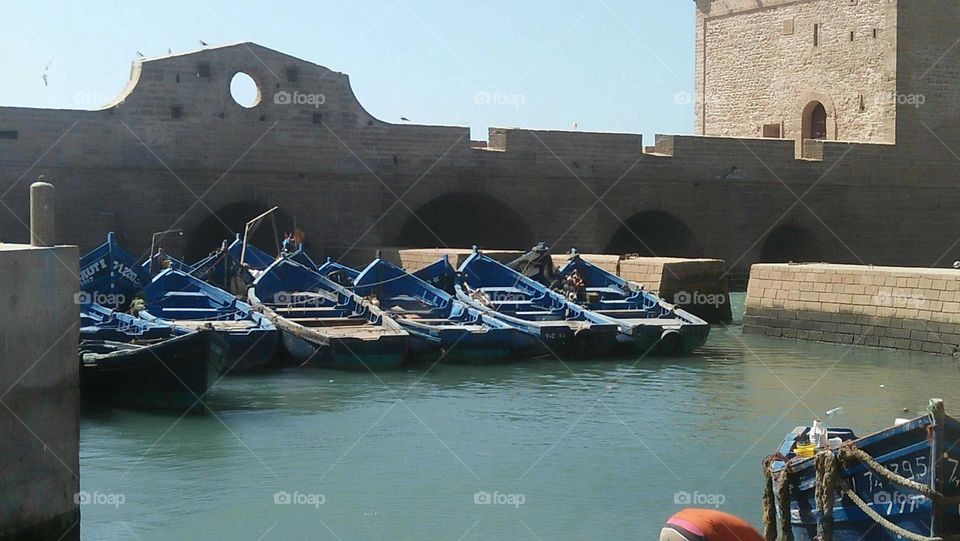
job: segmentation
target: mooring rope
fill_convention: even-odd
[[[907,489],[915,491],[926,497],[939,503],[950,505],[955,505],[960,504],[960,497],[949,497],[942,494],[927,485],[918,482],[901,476],[888,469],[875,460],[872,456],[850,443],[845,445],[840,449],[841,459],[846,461],[848,457],[855,458],[864,464],[870,469],[888,481]]]
[[[790,484],[789,479],[790,469],[789,464],[785,464],[780,473],[779,479],[776,487],[778,503],[779,521],[779,541],[794,541],[791,523],[790,498]]]
[[[815,501],[819,515],[817,523],[818,536],[821,541],[832,541],[833,525],[833,509],[840,483],[840,470],[836,455],[830,450],[823,450],[815,456],[815,471],[816,475],[815,490]]]
[[[944,541],[943,537],[930,537],[915,533],[905,529],[893,523],[875,511],[865,502],[851,489],[846,489],[844,495],[877,524],[883,527],[893,533],[910,541]]]
[[[770,466],[773,461],[781,459],[779,454],[768,456],[763,462],[763,471],[765,482],[765,488],[762,503],[762,516],[764,531],[764,536],[767,541],[777,541],[777,524],[776,520],[777,514],[775,501],[774,484],[772,471]]]

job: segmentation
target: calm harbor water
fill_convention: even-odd
[[[705,347],[690,358],[559,362],[546,360],[480,367],[439,365],[377,375],[293,369],[270,374],[223,379],[207,401],[217,415],[183,417],[118,410],[86,411],[81,418],[81,488],[98,502],[82,506],[82,536],[84,540],[157,539],[253,540],[480,539],[656,539],[662,523],[688,498],[742,516],[759,526],[762,458],[776,450],[785,432],[839,406],[844,411],[826,418],[831,426],[853,426],[861,435],[888,426],[898,417],[919,416],[931,396],[945,399],[948,412],[960,413],[960,371],[953,359],[745,337],[737,326],[715,326]]]

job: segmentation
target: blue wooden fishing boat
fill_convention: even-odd
[[[274,358],[279,343],[278,332],[270,320],[230,293],[185,273],[171,268],[159,273],[145,289],[145,308],[137,314],[146,320],[191,329],[212,329],[225,340],[229,347],[227,359],[228,371],[246,371],[264,367]]]
[[[381,309],[388,313],[417,340],[413,341],[411,347],[418,356],[450,362],[478,362],[502,360],[517,352],[530,350],[536,345],[536,339],[514,328],[493,316],[459,302],[454,296],[434,287],[387,261],[376,259],[352,279],[354,292],[361,296],[376,299]],[[348,267],[335,270],[345,277],[350,275]]]
[[[169,409],[202,413],[204,408],[199,402],[222,372],[227,346],[214,331],[200,330],[163,338],[118,341],[95,339],[82,339],[79,347],[81,395],[85,401],[129,407]]]
[[[194,276],[224,289],[229,290],[237,296],[245,296],[245,290],[259,274],[271,265],[277,258],[247,242],[245,253],[242,239],[237,235],[233,242],[228,245],[225,240],[221,246],[206,257],[193,264],[191,271],[184,271]],[[295,261],[313,270],[317,270],[318,266],[306,253],[303,247],[291,253],[281,255]],[[240,288],[236,283],[236,276],[244,283],[244,292],[232,290]]]
[[[196,332],[166,324],[152,322],[90,302],[81,306],[80,353],[81,392],[84,400],[126,406],[185,409],[193,406],[223,370],[227,346],[216,334],[208,331]]]
[[[105,243],[80,258],[79,264],[80,290],[80,303],[93,303],[122,308],[128,306],[136,294],[144,288],[150,279],[149,273],[145,271],[137,264],[137,260],[119,246],[116,241],[114,233],[109,232]]]
[[[80,336],[81,340],[96,340],[120,342],[146,341],[151,340],[165,339],[185,334],[191,331],[186,329],[150,321],[94,303],[81,305],[80,312],[81,321]]]
[[[619,343],[638,352],[654,352],[666,355],[680,355],[688,353],[702,346],[709,335],[710,325],[699,317],[665,302],[657,296],[643,289],[641,285],[629,282],[583,259],[580,255],[573,251],[570,258],[559,270],[559,280],[563,282],[570,279],[583,284],[581,292],[572,291],[575,302],[595,313],[614,320],[620,328]]]
[[[277,260],[256,279],[248,294],[249,299],[281,330],[284,347],[293,359],[301,365],[358,370],[372,370],[394,368],[402,365],[408,349],[409,335],[400,325],[372,303],[333,282],[317,272],[289,258],[282,258]]]
[[[356,279],[361,274],[358,270],[341,264],[328,257],[324,263],[317,268],[317,272],[321,274],[337,284],[347,288],[352,288]]]
[[[546,352],[559,355],[570,354],[594,355],[606,353],[615,346],[619,330],[618,325],[609,319],[591,312],[569,301],[562,295],[475,250],[462,264],[456,277],[454,288],[459,300],[476,309],[491,314],[512,326],[538,338]]]
[[[189,274],[193,273],[195,270],[193,266],[182,261],[162,251],[159,251],[150,258],[143,262],[140,266],[141,270],[151,277],[155,276],[167,268],[171,268]]]
[[[833,440],[832,449],[815,453],[802,447],[809,441],[810,427],[799,427],[786,436],[778,452],[765,461],[764,467],[767,477],[767,492],[765,496],[764,519],[768,539],[784,539],[788,529],[796,541],[820,539],[838,541],[917,539],[956,539],[960,532],[960,422],[945,414],[942,401],[932,400],[929,413],[873,434],[859,438],[848,428],[827,428],[827,437]]]

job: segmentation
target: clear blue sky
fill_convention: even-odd
[[[249,40],[350,75],[354,91],[367,110],[384,121],[397,122],[402,115],[417,123],[471,126],[474,138],[486,139],[486,127],[518,127],[585,130],[643,133],[648,145],[654,133],[692,133],[694,117],[691,105],[683,98],[693,91],[694,45],[694,2],[687,0],[360,0],[259,2],[216,0],[115,1],[95,0],[28,1],[6,0],[0,5],[0,42],[5,76],[0,81],[0,105],[54,108],[96,108],[118,95],[128,78],[130,62],[139,50],[148,57],[196,49],[201,39],[213,45]]]

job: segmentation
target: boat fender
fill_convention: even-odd
[[[666,355],[678,355],[682,352],[684,339],[680,332],[669,328],[662,333],[658,343],[658,349],[661,354]]]

